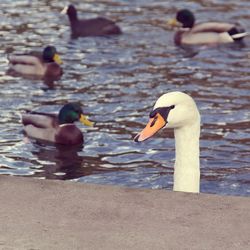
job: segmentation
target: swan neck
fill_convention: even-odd
[[[175,137],[176,156],[175,159],[174,182],[174,191],[192,192],[197,193],[199,192],[200,182],[200,171],[199,148],[200,126],[200,122],[195,123],[190,125],[186,125],[180,128],[176,128],[174,131]]]

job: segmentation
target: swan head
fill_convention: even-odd
[[[162,95],[156,102],[152,110],[149,115],[149,121],[145,128],[139,133],[135,136],[134,141],[138,142],[146,140],[152,136],[158,131],[164,127],[178,129],[187,126],[189,126],[200,121],[200,117],[199,112],[195,103],[193,99],[188,95],[182,92],[175,91],[177,92],[170,92]]]

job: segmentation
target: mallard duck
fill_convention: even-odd
[[[191,192],[198,193],[200,184],[199,136],[200,136],[200,115],[194,100],[188,95],[182,92],[171,92],[163,95],[157,100],[152,111],[149,115],[149,122],[143,130],[135,136],[134,140],[137,142],[143,141],[153,136],[156,132],[165,127],[174,129],[175,141],[175,149],[176,153],[174,171],[174,185],[173,190],[176,191]]]
[[[62,74],[62,70],[60,66],[62,62],[59,55],[58,54],[56,48],[53,46],[47,46],[43,51],[42,53],[34,52],[32,52],[28,54],[17,55],[13,54],[14,55],[9,55],[8,58],[10,65],[10,69],[13,70],[18,73],[26,75],[47,76],[52,76],[56,77],[61,75]]]
[[[93,122],[90,122],[83,114],[82,108],[79,103],[68,103],[61,108],[58,115],[54,114],[37,112],[28,112],[21,115],[22,122],[24,126],[24,131],[27,135],[29,137],[42,140],[47,141],[54,143],[70,145],[78,144],[82,144],[84,141],[83,135],[79,128],[78,129],[74,123],[75,121],[79,121],[88,126],[93,126]]]
[[[243,28],[235,24],[215,22],[210,22],[195,24],[195,19],[194,15],[189,9],[183,9],[178,11],[175,18],[168,21],[168,24],[172,27],[178,27],[178,30],[175,35],[174,40],[177,45],[197,45],[201,44],[202,45],[213,44],[230,43],[241,40],[248,34]]]
[[[64,8],[61,13],[66,14],[68,15],[70,23],[71,29],[71,33],[73,38],[91,36],[100,36],[113,35],[117,35],[122,33],[121,29],[112,21],[108,19],[101,17],[94,18],[88,19],[78,19],[77,12],[76,8],[72,5],[69,5]]]

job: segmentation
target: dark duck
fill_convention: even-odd
[[[113,21],[103,17],[100,17],[88,19],[78,19],[77,11],[75,7],[72,5],[70,5],[65,7],[61,13],[66,14],[67,14],[70,22],[72,39],[73,38],[81,37],[94,36],[95,36],[118,35],[122,33],[122,32],[118,25]]]

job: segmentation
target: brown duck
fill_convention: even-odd
[[[88,126],[93,126],[93,122],[90,122],[83,114],[82,108],[79,103],[68,103],[61,108],[58,115],[54,114],[37,112],[28,112],[21,115],[22,122],[24,126],[24,130],[28,137],[38,139],[55,143],[68,145],[81,144],[85,141],[82,133],[80,129],[74,124],[75,121],[79,121]]]

